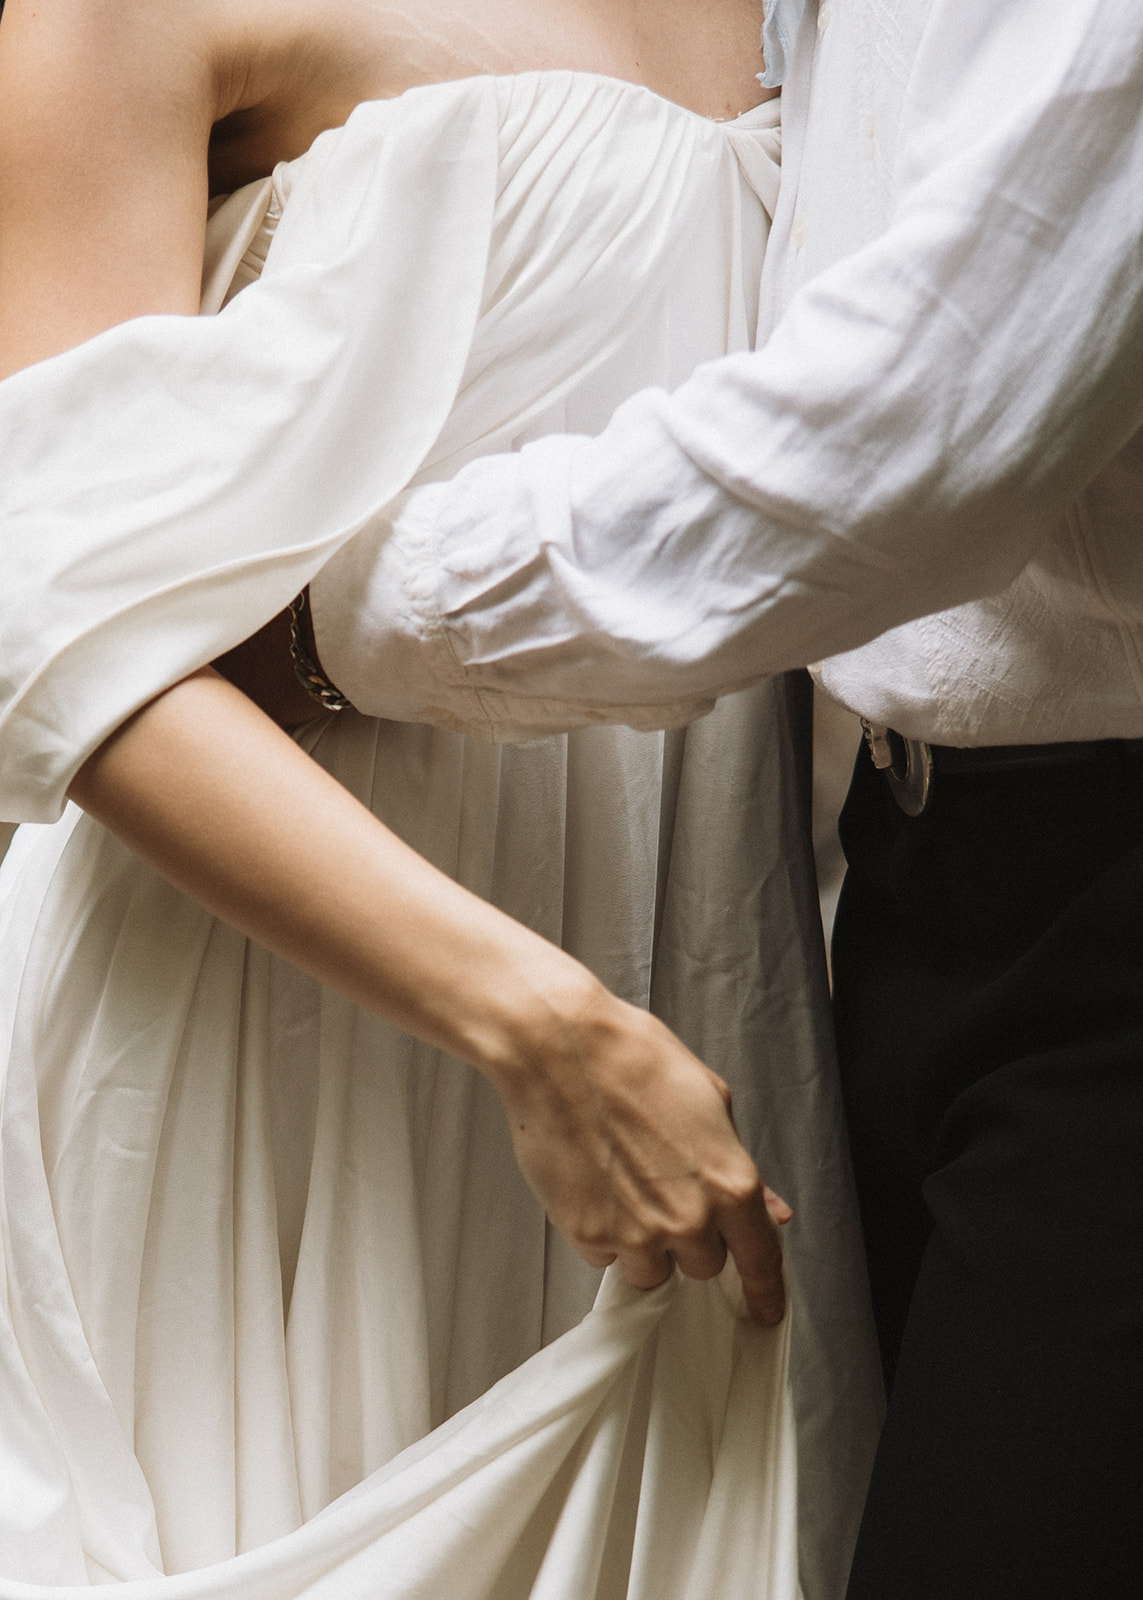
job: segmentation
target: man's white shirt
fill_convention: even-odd
[[[818,660],[826,690],[861,713],[936,743],[979,744],[1143,736],[1143,333],[1143,6],[1127,0],[811,0],[786,6],[782,189],[763,282],[763,348],[703,367],[674,395],[649,390],[626,403],[600,438],[553,437],[470,465],[451,482],[422,487],[340,553],[312,585],[319,649],[327,672],[364,712],[437,721],[502,739],[611,719],[646,726],[682,721],[753,678]]]

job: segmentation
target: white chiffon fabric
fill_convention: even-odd
[[[346,1003],[196,908],[74,807],[54,822],[75,767],[131,709],[250,634],[407,485],[554,428],[595,429],[634,387],[680,381],[699,360],[749,346],[777,165],[774,107],[721,127],[613,80],[554,72],[439,86],[362,108],[302,159],[222,204],[209,226],[203,319],[143,318],[0,384],[6,583],[0,602],[0,810],[22,826],[0,874],[0,1221],[6,1291],[0,1307],[0,1600],[117,1584],[134,1600],[448,1597],[452,1600],[793,1600],[797,1590],[794,1418],[785,1378],[791,1325],[767,1333],[741,1317],[731,1281],[637,1293],[588,1271],[552,1233],[515,1168],[497,1097],[477,1074]],[[799,1212],[791,1229],[796,1405],[802,1445],[802,1581],[813,1600],[838,1593],[879,1405],[823,1002],[791,693],[771,686],[731,698],[695,728],[667,735],[601,727],[513,748],[343,712],[304,735],[313,756],[442,869],[584,959],[615,991],[656,1009],[732,1084],[743,1135]]]

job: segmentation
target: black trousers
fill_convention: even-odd
[[[848,1590],[850,1600],[1136,1600],[1143,1596],[1143,757],[1121,754],[1019,774],[939,775],[929,812],[907,819],[863,751],[841,824],[849,870],[839,906],[834,948],[835,1000],[843,1080],[890,1405]]]

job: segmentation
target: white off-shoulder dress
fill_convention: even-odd
[[[803,1580],[809,1600],[835,1595],[878,1406],[831,1060],[795,737],[802,707],[782,683],[732,697],[701,723],[668,734],[600,726],[510,747],[344,712],[309,727],[305,748],[429,860],[587,962],[617,993],[654,1008],[733,1085],[742,1132],[798,1214],[790,1233],[796,1312],[771,1333],[742,1320],[731,1283],[674,1283],[640,1296],[588,1271],[554,1235],[516,1170],[498,1099],[477,1073],[353,1007],[197,908],[62,798],[82,758],[133,708],[252,633],[405,487],[552,429],[594,431],[634,388],[679,383],[699,361],[751,345],[777,164],[776,104],[720,126],[614,80],[556,72],[440,85],[362,107],[303,158],[221,204],[208,230],[203,318],[142,318],[1,383],[0,815],[23,821],[0,879],[0,1245],[0,1600],[118,1584],[132,1600],[795,1600],[795,1416],[786,1381],[791,1337],[802,1457]]]

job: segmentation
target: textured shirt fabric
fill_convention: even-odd
[[[361,534],[353,557],[368,603],[348,630],[319,577],[314,589],[319,648],[333,680],[389,717],[438,720],[501,739],[603,719],[662,725],[702,711],[721,693],[760,676],[827,657],[820,678],[834,697],[911,735],[959,745],[1143,735],[1143,292],[1143,9],[1130,0],[841,0],[786,7],[783,180],[763,285],[762,348],[708,365],[672,394],[649,390],[625,404],[599,438],[554,437],[468,466],[453,482],[421,488]]]

